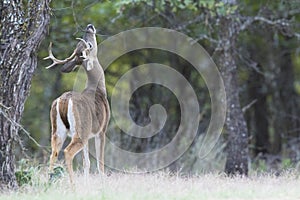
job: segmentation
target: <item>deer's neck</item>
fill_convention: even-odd
[[[86,71],[87,75],[87,81],[85,90],[91,90],[96,92],[100,92],[106,95],[105,79],[104,72],[97,58],[92,61],[94,67],[90,71]]]

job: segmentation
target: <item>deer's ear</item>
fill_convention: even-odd
[[[91,60],[87,60],[87,71],[89,71],[93,69],[94,65],[93,66],[93,61]]]

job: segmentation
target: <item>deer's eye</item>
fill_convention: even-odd
[[[94,46],[89,42],[88,41],[89,48],[92,48]]]

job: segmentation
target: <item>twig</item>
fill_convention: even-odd
[[[11,141],[15,141],[19,146],[21,150],[21,153],[27,158],[29,158],[28,154],[26,154],[26,149],[23,144],[21,139],[20,139],[19,135],[15,134],[13,134],[9,142]],[[0,114],[2,113],[3,116],[10,121],[12,121],[12,120],[8,118],[7,114],[3,112],[1,108],[0,109]],[[12,107],[8,107],[4,105],[1,103],[0,102],[0,106],[7,110],[10,110],[11,108]]]
[[[170,25],[173,26],[174,23],[172,19],[162,12],[159,12],[158,15],[161,16],[166,20],[167,20]]]
[[[52,8],[53,11],[59,11],[64,10],[71,9],[70,5],[69,7],[56,8]]]
[[[95,1],[91,3],[84,7],[84,10],[86,10],[98,3],[101,2],[99,0],[95,0]]]
[[[184,23],[180,25],[177,25],[174,29],[178,31],[184,30],[186,27],[192,24],[199,22],[203,22],[204,20],[205,15],[201,14],[195,17],[195,18]]]
[[[0,106],[6,109],[7,110],[11,109],[11,107],[8,107],[4,105],[1,103],[0,102]]]
[[[75,11],[74,4],[74,0],[72,0],[71,5],[72,12],[74,23],[75,21],[76,27],[76,32],[72,34],[75,35],[79,32],[79,30],[83,31],[84,30],[80,25],[77,20],[77,19],[74,9]]]
[[[258,64],[250,58],[247,58],[245,57],[240,53],[235,50],[234,49],[235,54],[239,57],[241,61],[245,63],[245,64],[253,69],[253,70],[262,75],[265,76],[265,75],[258,67],[257,68]]]
[[[245,111],[249,109],[251,106],[257,102],[257,99],[252,100],[249,104],[248,104],[242,108],[242,112],[245,113]]]
[[[20,128],[28,137],[29,139],[35,143],[35,146],[36,144],[39,148],[43,148],[49,153],[51,152],[47,149],[50,147],[46,146],[40,145],[31,135],[23,126],[13,120],[1,109],[0,108],[0,113],[13,125],[16,127]],[[11,108],[9,107],[7,107],[0,103],[0,105],[4,108],[8,110]],[[19,145],[21,145],[22,148],[23,146],[23,145],[19,143],[21,142],[19,141],[18,140]]]
[[[197,42],[201,40],[205,39],[212,43],[218,44],[219,42],[216,40],[210,37],[205,34],[202,34],[193,41]]]
[[[248,26],[252,24],[254,21],[255,20],[251,17],[247,17],[247,18],[244,23],[239,26],[239,30],[236,32],[240,32],[243,31],[248,28]]]

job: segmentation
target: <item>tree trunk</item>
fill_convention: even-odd
[[[250,75],[248,83],[249,100],[256,100],[255,104],[253,106],[253,113],[250,120],[253,127],[251,127],[255,141],[254,155],[256,156],[262,153],[262,154],[269,153],[270,142],[269,141],[269,132],[268,130],[269,124],[267,116],[268,111],[267,98],[266,88],[264,85],[265,80],[264,77],[253,70],[250,70]]]
[[[227,159],[225,167],[225,172],[230,175],[240,174],[241,175],[248,175],[248,133],[246,124],[240,104],[239,97],[239,89],[237,79],[237,67],[233,55],[233,51],[235,48],[236,37],[236,33],[235,29],[236,27],[235,22],[228,18],[222,18],[220,22],[221,29],[219,33],[219,37],[221,41],[221,45],[216,55],[216,62],[220,70],[224,83],[226,92],[227,102],[227,114],[225,123],[226,129],[225,129],[227,136]]]
[[[294,162],[298,162],[297,156],[299,135],[299,106],[300,100],[295,90],[294,85],[295,80],[292,60],[292,56],[293,48],[295,48],[292,38],[285,37],[285,42],[289,45],[283,44],[274,47],[276,54],[272,57],[275,57],[274,67],[276,67],[277,71],[275,71],[274,81],[275,85],[273,89],[273,98],[274,116],[275,120],[274,125],[274,139],[272,145],[272,153],[277,154],[282,153],[282,156],[288,156]]]
[[[46,32],[46,27],[48,26],[50,18],[49,13],[49,0],[37,0],[29,1],[25,7],[20,0],[1,1],[1,50],[0,73],[1,77],[0,82],[0,153],[0,189],[15,188],[17,187],[15,175],[15,167],[14,146],[16,141],[18,141],[18,128],[14,123],[19,123],[24,109],[24,104],[29,92],[32,76],[37,64],[36,52],[38,47]]]

